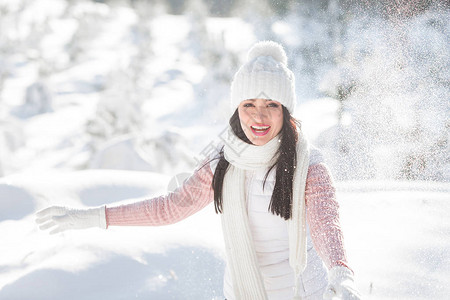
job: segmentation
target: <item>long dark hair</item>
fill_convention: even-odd
[[[282,106],[283,112],[283,124],[280,133],[281,142],[276,154],[278,158],[274,164],[270,167],[265,176],[263,187],[271,170],[276,166],[276,180],[272,195],[270,204],[268,208],[273,214],[278,215],[286,220],[291,219],[291,211],[293,192],[293,179],[297,160],[296,153],[296,145],[298,138],[297,127],[300,128],[300,124],[289,112],[286,107]],[[214,192],[214,203],[216,213],[223,213],[223,197],[222,193],[224,177],[229,166],[229,162],[224,157],[222,148],[217,159],[219,159],[212,181],[212,185]],[[242,140],[247,143],[252,144],[245,134],[241,126],[237,108],[229,121],[231,127],[235,134]]]

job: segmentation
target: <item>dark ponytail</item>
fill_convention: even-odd
[[[296,156],[296,144],[298,139],[297,126],[300,126],[299,122],[291,116],[288,110],[282,105],[283,113],[283,125],[280,134],[281,141],[280,146],[277,152],[278,158],[276,162],[269,169],[265,176],[264,185],[271,170],[276,166],[276,180],[269,207],[268,208],[273,214],[278,215],[286,220],[290,219],[291,215],[291,211],[293,190],[293,179],[297,157]],[[224,157],[222,148],[217,159],[219,159],[212,181],[212,185],[214,192],[214,203],[216,213],[223,213],[223,180],[229,166],[229,162]],[[235,112],[231,117],[229,123],[236,136],[248,144],[252,144],[245,134],[241,126],[237,108]]]

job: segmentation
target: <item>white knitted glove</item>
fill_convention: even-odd
[[[335,266],[329,271],[328,275],[329,283],[327,287],[323,296],[323,299],[330,300],[340,299],[343,300],[360,300],[361,297],[355,285],[352,272],[348,268],[341,266]]]
[[[51,206],[36,213],[36,222],[41,230],[45,230],[51,228],[50,234],[54,234],[68,230],[75,229],[83,229],[93,227],[98,227],[106,229],[106,223],[105,206],[95,208],[83,209],[75,209],[56,206]]]

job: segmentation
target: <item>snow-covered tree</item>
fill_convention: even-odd
[[[98,150],[102,144],[115,137],[126,134],[138,132],[142,125],[143,117],[141,108],[142,100],[137,93],[136,84],[133,78],[134,76],[129,74],[126,69],[121,71],[116,71],[110,75],[107,84],[107,88],[102,92],[102,96],[97,105],[97,109],[94,117],[88,121],[86,129],[92,140],[91,145],[94,151]]]
[[[13,157],[14,152],[15,152],[25,144],[24,137],[23,127],[21,123],[15,119],[7,116],[2,116],[0,119],[0,177],[16,171],[17,168],[15,159]]]
[[[12,56],[21,50],[21,42],[19,34],[19,30],[17,21],[24,9],[24,3],[21,1],[17,1],[16,5],[12,5],[12,3],[2,2],[0,4],[0,106],[1,104],[1,97],[4,84],[6,80],[10,75],[13,69]]]
[[[133,42],[134,50],[127,59],[129,64],[125,66],[118,66],[118,68],[112,71],[107,80],[99,102],[95,116],[88,121],[86,129],[92,138],[91,146],[94,152],[101,148],[102,144],[115,137],[132,133],[138,133],[142,127],[144,116],[141,108],[144,101],[148,95],[148,86],[146,73],[152,52],[151,45],[151,26],[150,22],[153,15],[153,9],[151,4],[144,1],[132,1],[132,7],[137,15],[137,21],[130,29],[130,40]]]
[[[182,136],[171,131],[160,132],[159,128],[154,124],[153,116],[146,113],[142,106],[150,99],[155,78],[152,68],[154,62],[152,30],[152,22],[156,7],[154,3],[143,0],[139,1],[130,1],[131,6],[137,17],[136,21],[130,29],[128,39],[132,42],[133,50],[128,58],[128,65],[113,70],[106,81],[105,88],[98,103],[96,113],[87,123],[86,129],[91,139],[92,158],[89,164],[92,168],[130,169],[163,172],[173,171],[177,165],[184,161],[192,165],[192,158],[189,159],[183,156],[187,149],[180,149],[180,145],[187,144]]]
[[[90,50],[94,47],[96,39],[101,34],[103,26],[107,26],[105,21],[111,16],[110,8],[104,4],[92,1],[69,1],[65,13],[66,17],[70,18],[76,21],[77,27],[71,38],[70,42],[66,46],[66,50],[73,65],[89,59],[88,54]]]
[[[39,81],[30,85],[26,90],[24,108],[24,112],[27,116],[44,113],[52,111],[52,96],[47,85],[44,81]]]
[[[228,45],[225,34],[225,28],[212,30],[207,25],[215,20],[208,20],[206,5],[202,0],[192,0],[187,9],[191,26],[188,38],[186,49],[191,52],[196,59],[206,71],[201,82],[195,85],[195,94],[194,98],[197,104],[202,106],[202,111],[223,111],[220,109],[214,109],[214,103],[225,103],[227,100],[221,101],[216,97],[227,97],[229,90],[229,85],[232,79],[234,73],[237,69],[239,62],[238,56]]]
[[[367,166],[371,166],[364,177],[415,179],[449,180],[448,175],[448,148],[448,113],[450,109],[448,101],[449,88],[447,83],[449,78],[447,68],[450,49],[447,42],[448,38],[445,28],[448,23],[448,13],[431,9],[425,13],[400,22],[391,19],[369,18],[363,23],[358,19],[352,24],[349,33],[344,60],[330,73],[338,79],[334,81],[328,79],[328,91],[335,91],[337,100],[341,89],[351,91],[343,103],[343,110],[346,114],[346,126],[341,124],[333,142],[327,142],[337,153],[342,152],[335,161],[338,177],[349,178],[361,178],[360,170]],[[358,41],[355,31],[364,38]],[[344,169],[349,166],[353,171],[348,173]],[[347,147],[339,148],[343,140]],[[355,161],[361,163],[351,166]]]

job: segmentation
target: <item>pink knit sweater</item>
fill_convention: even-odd
[[[213,190],[211,186],[213,175],[208,163],[204,166],[195,170],[192,176],[187,179],[182,186],[175,191],[166,195],[136,203],[114,207],[107,207],[106,213],[107,226],[137,226],[141,225],[152,226],[157,226],[175,223],[196,213],[213,201]],[[309,225],[312,240],[315,248],[328,268],[338,265],[342,265],[348,267],[343,242],[343,237],[339,221],[338,205],[331,176],[327,168],[322,162],[309,167],[306,185],[305,196],[307,211],[307,221]]]

